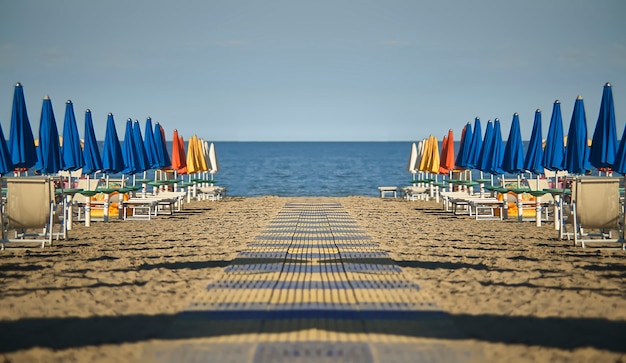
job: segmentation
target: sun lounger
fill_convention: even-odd
[[[424,200],[428,199],[429,195],[429,188],[418,186],[407,186],[402,188],[402,190],[401,190],[403,194],[405,199],[412,201],[418,200]]]
[[[574,230],[574,241],[576,246],[580,245],[584,248],[587,244],[596,243],[616,242],[621,244],[623,250],[626,246],[624,238],[624,215],[621,204],[619,188],[620,178],[598,177],[578,177],[573,180],[571,199]],[[612,233],[617,232],[617,237]]]
[[[440,192],[443,208],[446,211],[451,211],[452,209],[452,205],[451,200],[454,199],[459,199],[471,196],[467,191],[450,191],[446,192]]]
[[[451,198],[447,201],[451,204],[453,214],[457,215],[466,214],[475,217],[476,220],[483,219],[503,219],[504,211],[504,202],[494,197],[464,196],[463,197]],[[499,211],[496,215],[495,211]]]
[[[202,187],[196,187],[196,196],[197,200],[207,200],[216,201],[222,199],[226,191],[225,187],[217,186],[206,186]]]
[[[151,220],[151,216],[156,216],[158,212],[158,208],[159,200],[152,198],[130,198],[130,199],[123,201],[123,220]]]
[[[7,245],[20,247],[25,244],[37,244],[42,248],[47,245],[51,247],[54,233],[53,229],[55,222],[55,187],[52,178],[46,177],[10,177],[5,179],[7,186],[6,204],[1,207],[2,235],[1,246],[3,251]],[[14,231],[14,237],[9,237],[10,231]]]
[[[378,188],[380,195],[381,198],[386,198],[384,197],[388,194],[393,195],[393,199],[397,197],[397,192],[398,188],[395,186],[380,186]]]

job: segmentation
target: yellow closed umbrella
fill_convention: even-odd
[[[197,153],[197,136],[193,135],[188,141],[187,153],[187,157],[186,161],[187,165],[187,171],[189,175],[190,175],[199,171],[200,167],[198,160]]]
[[[427,171],[434,174],[438,174],[440,165],[440,157],[438,140],[435,136],[431,135],[430,136],[428,145],[430,149],[428,162],[427,167]]]

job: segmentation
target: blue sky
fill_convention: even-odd
[[[519,112],[523,138],[529,138],[535,109],[542,108],[545,137],[554,100],[560,99],[566,130],[577,94],[584,97],[590,137],[597,118],[604,82],[612,82],[616,108],[618,135],[622,134],[626,117],[626,1],[537,0],[521,1],[481,0],[473,1],[363,0],[244,0],[164,1],[0,0],[0,119],[4,132],[8,136],[14,84],[23,83],[31,124],[37,132],[43,96],[51,96],[58,124],[61,129],[66,99],[72,99],[82,134],[85,108],[92,109],[97,137],[103,140],[107,113],[113,112],[119,131],[128,117],[144,123],[147,116],[162,124],[169,136],[175,127],[186,138],[194,134],[212,141],[415,141],[432,134],[441,139],[450,127],[458,136],[464,124],[479,116],[483,122],[500,117],[505,139],[514,113]]]

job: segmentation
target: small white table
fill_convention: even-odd
[[[399,189],[395,186],[380,186],[382,187],[378,187],[378,189],[380,193],[381,198],[385,198],[386,193],[393,193],[393,197],[396,198],[397,196],[397,189]]]

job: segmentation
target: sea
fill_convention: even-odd
[[[379,196],[378,186],[407,186],[416,176],[407,171],[412,142],[398,142],[214,142],[220,170],[212,176],[215,184],[226,188],[228,196]],[[481,177],[478,171],[472,170],[472,179]],[[148,171],[145,177],[154,179],[154,171]],[[459,144],[458,140],[455,144],[455,156],[458,152]],[[99,141],[100,150],[102,154],[103,142]],[[168,150],[171,150],[171,142],[167,142]],[[116,178],[122,175],[116,174],[110,176]],[[523,141],[525,150],[528,143]],[[132,180],[132,176],[125,177]]]
[[[214,142],[220,169],[214,176],[215,184],[226,187],[228,195],[233,196],[375,196],[379,195],[378,186],[401,186],[408,185],[413,176],[407,170],[411,146],[411,142]]]

